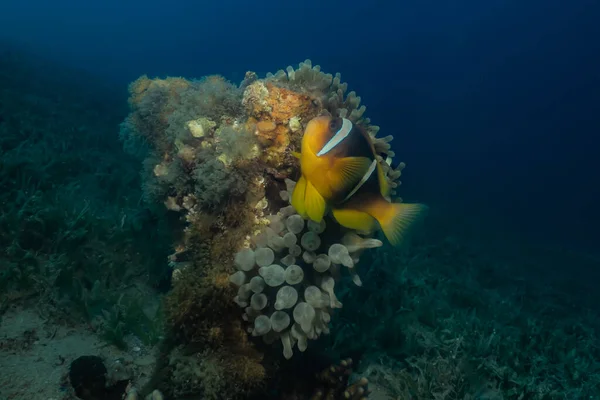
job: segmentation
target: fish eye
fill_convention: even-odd
[[[329,129],[332,131],[338,131],[341,126],[341,118],[333,118],[329,123]]]

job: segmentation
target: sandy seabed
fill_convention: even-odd
[[[149,378],[155,363],[154,349],[147,348],[133,338],[127,338],[130,343],[127,350],[123,351],[103,341],[88,325],[70,326],[61,326],[46,321],[33,310],[19,308],[8,310],[0,319],[0,400],[66,400],[77,399],[73,392],[68,379],[69,367],[72,361],[81,356],[91,355],[102,357],[108,372],[108,380],[115,380],[131,378],[135,386],[141,387]]]

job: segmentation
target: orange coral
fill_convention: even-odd
[[[312,99],[307,95],[298,93],[288,89],[276,86],[270,83],[265,84],[270,95],[265,99],[271,109],[270,116],[273,120],[279,123],[287,124],[292,117],[310,114],[311,109],[315,108],[312,103]]]
[[[261,144],[267,148],[264,159],[269,164],[280,168],[284,162],[286,152],[290,149],[298,149],[302,133],[301,129],[295,132],[290,127],[290,120],[295,119],[308,121],[318,114],[321,110],[310,96],[270,83],[266,83],[260,97],[252,97],[247,103],[251,116],[257,119],[256,132]]]
[[[248,123],[250,124],[255,123],[255,134],[260,144],[264,147],[270,147],[275,146],[274,150],[280,147],[282,143],[290,143],[288,138],[290,131],[283,125],[277,125],[274,121],[266,120],[257,121],[253,119],[249,119]]]
[[[272,121],[264,120],[266,121],[261,121],[257,122],[256,126],[258,131],[261,133],[268,133],[273,131],[278,126]]]

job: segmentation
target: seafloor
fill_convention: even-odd
[[[115,87],[87,74],[53,64],[5,46],[0,51],[0,197],[0,400],[63,400],[76,398],[69,381],[69,366],[79,356],[96,355],[104,359],[110,383],[128,378],[139,389],[151,385],[166,334],[162,300],[170,287],[171,222],[163,211],[144,204],[140,174],[142,158],[124,150],[117,129],[128,113],[124,88]],[[600,353],[597,336],[599,296],[597,288],[600,257],[549,243],[540,243],[501,226],[493,215],[456,214],[431,200],[431,212],[408,248],[396,250],[384,245],[369,256],[370,267],[362,274],[363,288],[339,291],[345,307],[332,316],[331,335],[324,339],[323,349],[333,359],[361,354],[355,376],[368,377],[374,399],[600,399]],[[583,281],[579,276],[596,276]]]

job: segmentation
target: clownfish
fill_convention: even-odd
[[[302,140],[300,153],[295,154],[300,160],[301,176],[293,191],[291,203],[299,215],[319,223],[330,209],[334,219],[342,226],[363,232],[372,232],[379,227],[392,245],[400,244],[408,229],[426,210],[427,206],[420,204],[393,203],[389,200],[390,188],[383,168],[377,156],[373,142],[368,133],[347,119],[328,116],[322,116],[312,119],[307,125]]]

